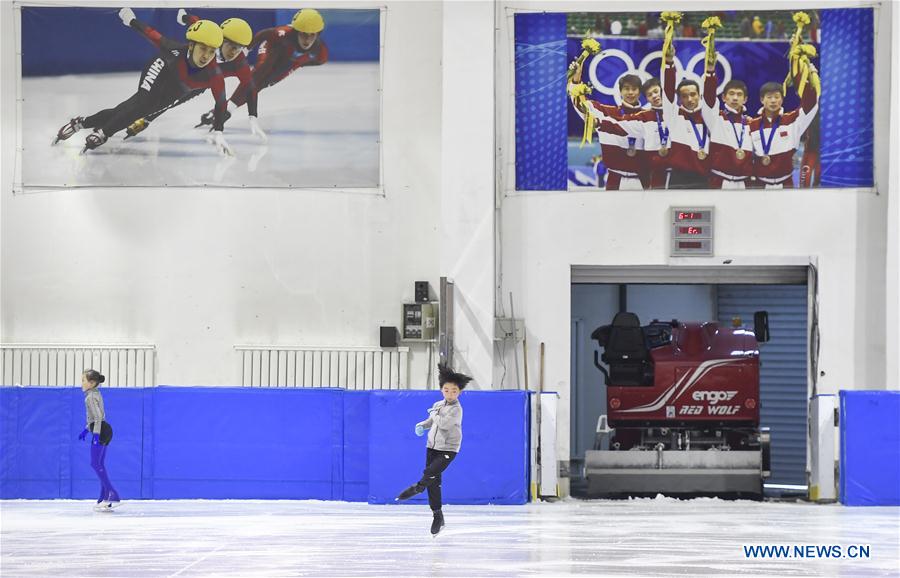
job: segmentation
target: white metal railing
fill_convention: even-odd
[[[106,376],[105,387],[150,387],[156,385],[157,358],[156,345],[146,344],[65,344],[19,343],[15,344],[0,344],[0,385],[31,386],[70,386],[81,385],[81,373],[87,369],[94,369]]]
[[[240,357],[241,385],[249,387],[334,387],[355,390],[388,389],[409,389],[409,348],[354,347],[350,346],[336,347],[236,345],[235,349]]]

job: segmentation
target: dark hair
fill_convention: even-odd
[[[455,372],[445,364],[438,364],[439,376],[439,383],[441,387],[446,383],[452,383],[457,385],[460,390],[463,390],[472,379],[472,377],[459,373]]]
[[[618,79],[618,87],[621,92],[623,85],[628,84],[639,90],[641,89],[641,82],[640,78],[636,75],[632,74],[627,74]]]
[[[661,86],[660,79],[653,77],[644,82],[641,88],[641,92],[646,96],[648,91],[655,86]]]
[[[723,94],[727,94],[728,91],[733,89],[742,91],[745,97],[749,96],[747,85],[743,81],[739,80],[731,80],[723,86]]]
[[[759,93],[759,97],[762,98],[767,94],[774,92],[779,93],[783,98],[784,96],[783,88],[782,84],[775,82],[767,82],[760,87]]]
[[[698,82],[692,79],[685,78],[677,85],[676,92],[680,92],[681,89],[687,86],[692,86],[696,87],[696,88],[699,93],[700,89]]]
[[[105,382],[105,377],[97,371],[93,369],[87,369],[82,373],[89,382],[94,382],[98,384]]]

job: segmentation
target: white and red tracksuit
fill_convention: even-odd
[[[648,108],[636,113],[630,114],[615,120],[626,132],[630,136],[638,138],[643,143],[641,158],[641,169],[639,173],[645,189],[667,189],[668,174],[670,170],[667,149],[665,155],[660,154],[662,148],[669,146],[669,131],[664,121],[662,108]]]
[[[668,157],[672,172],[670,184],[674,185],[675,181],[685,179],[697,184],[697,188],[705,188],[708,178],[710,161],[709,156],[710,142],[708,129],[704,122],[700,107],[690,112],[676,104],[676,89],[677,83],[675,66],[667,64],[661,78],[663,117],[669,129],[670,148]],[[702,151],[704,158],[700,159],[697,153]]]
[[[715,73],[707,73],[705,77],[701,109],[704,120],[710,131],[710,167],[709,187],[715,189],[745,189],[753,175],[753,143],[750,133],[751,118],[725,105],[721,106],[716,94],[717,82]],[[743,158],[738,157],[738,150],[743,151]]]
[[[754,175],[768,189],[794,188],[793,175],[793,157],[803,135],[813,120],[818,109],[818,96],[812,87],[808,86],[801,100],[801,107],[786,113],[780,112],[772,118],[768,118],[764,112],[750,123],[751,136],[756,157],[754,161]],[[763,164],[763,159],[766,154],[771,160],[770,165]]]
[[[589,111],[595,120],[595,127],[601,147],[602,160],[607,169],[606,190],[643,190],[641,177],[643,144],[640,138],[628,134],[617,121],[625,116],[641,111],[641,107],[633,107],[624,103],[620,107],[601,104],[592,100],[586,100],[590,107]],[[575,106],[576,111],[584,119],[584,113]]]

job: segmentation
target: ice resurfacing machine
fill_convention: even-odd
[[[591,336],[603,350],[601,365],[595,349],[594,364],[603,373],[607,387],[607,414],[600,417],[593,451],[586,451],[585,468],[589,496],[642,495],[706,495],[762,497],[763,482],[769,475],[769,431],[760,427],[760,407],[759,344],[768,340],[768,313],[761,311],[754,314],[754,330],[724,326],[714,322],[655,321],[642,327],[635,313],[619,312],[610,324],[595,329]]]

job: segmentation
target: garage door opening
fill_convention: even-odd
[[[595,366],[594,351],[602,351],[590,335],[596,328],[610,324],[616,314],[625,311],[636,314],[643,326],[654,320],[688,322],[718,322],[723,329],[738,324],[751,331],[755,312],[765,310],[769,315],[770,341],[759,347],[759,426],[769,429],[771,437],[770,470],[765,486],[765,495],[806,494],[807,485],[807,403],[814,386],[816,317],[814,267],[793,266],[768,268],[678,267],[573,267],[571,294],[571,365],[572,377],[570,447],[572,494],[585,496],[587,491],[584,469],[585,453],[593,449],[606,449],[608,436],[597,435],[599,417],[608,413],[607,390],[603,374]]]

